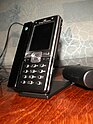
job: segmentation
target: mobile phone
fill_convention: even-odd
[[[17,91],[22,92],[42,93],[47,93],[49,92],[51,87],[51,83],[53,72],[55,59],[57,51],[57,49],[59,41],[62,24],[62,18],[58,15],[54,16],[48,17],[47,18],[39,19],[33,22],[33,29],[32,29],[28,45],[26,48],[25,53],[23,59],[23,60],[21,63],[20,70],[18,74],[17,75],[16,82],[14,86]],[[28,27],[24,27],[24,29],[28,30]]]

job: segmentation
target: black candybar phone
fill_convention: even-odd
[[[24,92],[41,93],[47,93],[50,91],[50,87],[52,78],[53,71],[55,59],[57,51],[58,44],[60,36],[61,29],[62,23],[62,19],[61,17],[57,15],[58,16],[53,16],[37,20],[32,23],[33,22],[31,22],[24,24],[23,30],[21,36],[16,54],[11,72],[8,84],[9,87],[13,87],[20,92]],[[14,80],[14,84],[13,82]]]

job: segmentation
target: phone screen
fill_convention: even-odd
[[[54,22],[49,22],[51,23],[46,23],[38,25],[35,26],[34,29],[32,40],[31,39],[30,51],[42,50],[49,49],[50,46],[52,33],[53,27]]]

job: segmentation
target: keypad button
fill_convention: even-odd
[[[46,59],[48,62],[50,58],[46,58]]]
[[[24,58],[24,62],[30,62],[30,58]]]
[[[38,65],[36,64],[32,64],[31,67],[34,68],[38,67]]]
[[[26,70],[23,70],[24,73],[28,73],[30,71]]]
[[[19,82],[22,84],[26,84],[26,81],[24,80]]]
[[[44,70],[40,70],[37,72],[42,73],[47,72]]]
[[[27,77],[27,75],[23,75],[23,78],[26,79]]]
[[[50,54],[50,52],[45,52],[44,51],[43,56],[49,56]]]
[[[49,59],[51,58],[47,57],[43,57],[42,60],[44,62],[49,62]]]
[[[30,73],[36,73],[38,71],[34,70],[30,70]]]
[[[27,84],[31,84],[31,85],[35,83],[32,81],[27,81]]]
[[[42,68],[47,66],[44,64],[40,64],[41,69]]]
[[[36,78],[37,77],[33,75],[29,75],[29,78],[32,79]]]
[[[31,66],[28,64],[27,63],[26,68],[29,68]]]
[[[36,78],[41,79],[45,78],[43,77],[45,76],[40,75]]]
[[[42,83],[41,81],[37,81],[36,84],[37,85],[39,86],[43,84]]]

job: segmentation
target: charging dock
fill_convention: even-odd
[[[63,89],[70,85],[71,83],[68,81],[53,81],[51,85],[51,88],[49,93],[42,94],[38,93],[22,92],[20,92],[20,95],[23,96],[32,97],[39,98],[48,99],[59,92]]]

